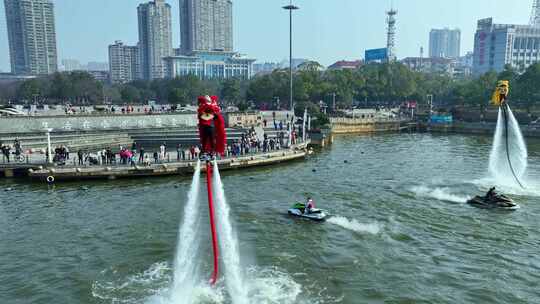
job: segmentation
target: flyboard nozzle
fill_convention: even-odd
[[[210,224],[212,239],[212,244],[214,268],[210,281],[210,284],[213,285],[217,282],[219,265],[218,260],[219,255],[218,248],[217,232],[216,229],[214,212],[213,195],[212,178],[213,168],[213,164],[211,160],[207,158],[206,165],[207,188],[208,196],[209,214],[210,220]]]

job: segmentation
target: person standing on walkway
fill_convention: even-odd
[[[198,158],[200,155],[201,150],[200,150],[199,146],[195,146],[194,150],[195,156],[196,157]]]
[[[69,160],[70,158],[69,156],[70,152],[68,147],[67,146],[63,146],[64,150],[64,152],[66,160]]]
[[[8,164],[10,161],[10,153],[11,149],[9,145],[2,145],[1,148],[2,152],[7,160]]]
[[[163,162],[165,158],[166,149],[165,144],[164,142],[160,147],[160,154],[159,156],[161,161]]]
[[[195,147],[192,145],[190,148],[190,159],[192,159],[192,161],[195,157]]]
[[[144,161],[145,155],[145,151],[144,147],[141,146],[140,149],[139,154],[139,158],[138,162],[140,163],[143,163]]]
[[[177,161],[180,161],[181,159],[182,149],[180,144],[177,144]]]
[[[102,164],[106,164],[107,162],[107,151],[108,150],[105,149],[101,150],[101,159],[102,157],[101,162]]]
[[[15,156],[16,155],[18,158],[22,153],[22,147],[20,142],[17,137],[14,141]]]
[[[99,165],[103,165],[102,158],[102,151],[100,150],[98,151],[97,152],[97,157]]]
[[[80,148],[77,152],[78,162],[79,165],[83,165],[83,152]]]

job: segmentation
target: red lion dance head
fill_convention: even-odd
[[[218,153],[223,156],[225,151],[226,140],[225,123],[221,110],[218,104],[218,96],[209,96],[207,95],[198,97],[198,103],[199,105],[198,110],[199,132],[200,139],[202,146],[202,152],[211,155]]]

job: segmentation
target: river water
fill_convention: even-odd
[[[238,237],[243,274],[248,282],[247,293],[252,303],[540,303],[540,141],[528,139],[529,163],[526,190],[503,187],[522,207],[513,213],[478,209],[464,204],[467,198],[486,190],[492,183],[487,175],[488,159],[492,141],[491,137],[453,135],[443,136],[424,134],[390,134],[388,135],[338,137],[331,147],[317,153],[305,161],[243,171],[221,173],[234,228]],[[0,180],[0,298],[2,303],[167,303],[161,296],[171,285],[178,230],[191,181],[190,176],[60,184],[50,189],[46,185],[14,180]],[[313,196],[318,207],[326,209],[335,216],[323,224],[295,220],[284,214],[294,200],[303,200],[306,195]],[[231,299],[221,280],[216,291],[209,288],[199,290],[201,303],[229,303]],[[210,237],[203,228],[200,258],[204,261],[202,273],[211,274]],[[207,204],[200,204],[200,217],[207,218]]]

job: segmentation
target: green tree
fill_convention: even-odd
[[[31,79],[22,83],[18,89],[18,93],[17,95],[20,99],[28,101],[32,101],[36,96],[43,96],[45,93],[45,89],[41,84],[41,82],[37,79]]]
[[[237,104],[237,106],[240,112],[244,112],[248,110],[249,108],[249,104],[245,101],[241,101],[241,102]]]
[[[122,94],[121,96],[120,88],[116,86],[105,86],[104,89],[104,101],[108,103],[118,104],[121,103],[122,99]]]
[[[129,85],[125,85],[120,92],[122,101],[125,103],[139,102],[141,97],[140,91],[137,87]]]
[[[186,99],[185,92],[182,90],[178,88],[171,88],[169,89],[168,98],[168,102],[172,104],[186,104]]]
[[[221,92],[220,97],[221,95],[222,101],[226,104],[238,104],[241,98],[241,83],[239,79],[233,78],[232,79],[228,79],[223,81],[221,85]]]
[[[517,80],[515,84],[510,83],[510,90],[511,98],[518,101],[518,103],[524,106],[529,113],[532,107],[536,105],[540,99],[540,63],[530,66],[522,75],[518,76]]]

